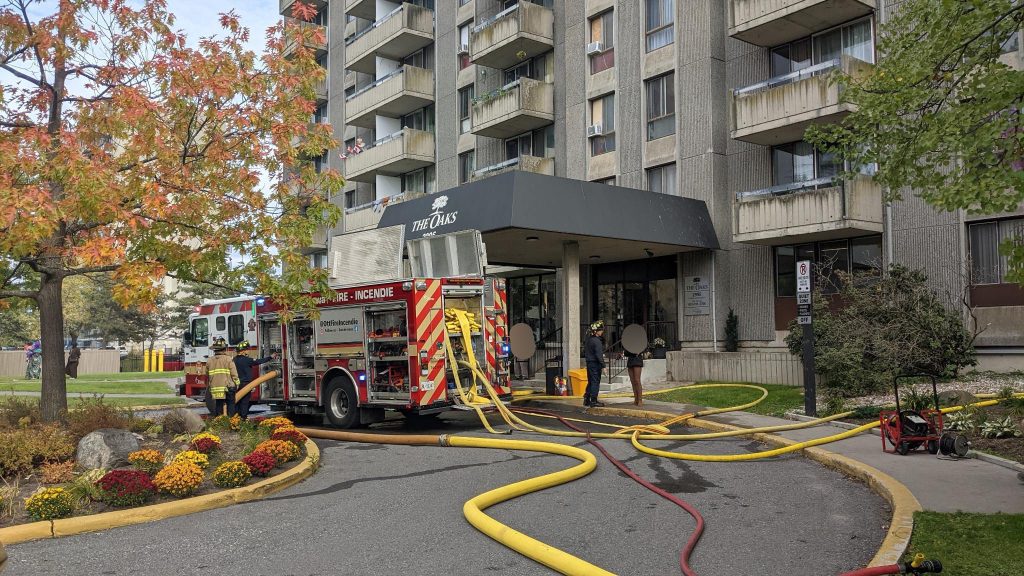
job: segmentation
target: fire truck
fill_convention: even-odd
[[[504,280],[476,274],[437,277],[427,275],[346,285],[332,285],[334,293],[312,295],[317,303],[317,314],[293,316],[285,323],[276,302],[253,296],[204,303],[190,318],[190,329],[186,335],[186,374],[184,394],[198,398],[205,391],[204,365],[212,338],[223,337],[230,346],[246,339],[255,350],[255,357],[277,357],[259,367],[260,375],[275,371],[279,374],[258,387],[259,400],[274,409],[303,414],[322,414],[324,423],[346,429],[383,420],[387,411],[396,411],[408,416],[426,416],[461,407],[453,369],[458,371],[460,383],[480,387],[463,364],[471,356],[501,398],[511,398],[507,303]],[[458,309],[474,321],[470,322],[470,351],[460,330],[446,320]],[[340,277],[346,251],[334,252],[333,276]],[[439,236],[423,241],[455,247],[457,241]],[[453,265],[432,266],[428,261],[425,272],[440,268],[458,272]],[[445,338],[451,342],[457,365],[450,360]],[[432,253],[428,247],[415,251],[420,255]]]

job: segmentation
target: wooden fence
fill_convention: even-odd
[[[120,372],[120,353],[116,350],[97,350],[83,349],[79,365],[79,374],[116,373]],[[25,353],[20,350],[17,351],[0,351],[0,377],[24,377],[26,365]],[[65,351],[65,364],[67,356],[67,351]]]

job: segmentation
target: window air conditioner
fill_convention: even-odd
[[[460,44],[458,54],[468,54],[469,52],[469,45],[467,44]]]
[[[603,131],[602,124],[599,123],[592,125],[587,128],[587,134],[588,138],[602,135]]]
[[[601,42],[592,42],[587,44],[586,53],[588,56],[602,53],[605,50]]]

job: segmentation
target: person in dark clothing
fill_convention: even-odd
[[[254,378],[254,368],[257,366],[276,358],[276,354],[266,358],[257,359],[253,359],[248,356],[250,347],[248,341],[244,341],[237,345],[237,353],[234,359],[234,363],[239,377],[239,389],[250,383]],[[251,403],[252,391],[243,397],[235,406],[235,411],[243,420],[247,419]],[[238,390],[229,390],[229,393],[234,394]]]
[[[642,397],[643,391],[641,381],[641,376],[644,364],[644,357],[646,351],[638,353],[631,353],[626,351],[627,363],[627,368],[634,397],[634,404],[637,406],[642,406]]]
[[[601,321],[596,321],[590,325],[590,334],[585,343],[585,356],[588,384],[584,396],[584,405],[596,407],[605,406],[598,399],[603,368],[605,364],[604,359],[604,346],[603,337],[605,324]]]
[[[72,347],[68,355],[65,373],[69,377],[73,379],[77,379],[79,366],[81,355],[81,351],[76,342],[72,340]]]

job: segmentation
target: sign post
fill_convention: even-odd
[[[814,333],[812,315],[811,273],[812,263],[808,260],[801,260],[796,263],[797,295],[797,303],[798,307],[797,320],[802,327],[802,351],[804,374],[804,393],[805,415],[815,417],[816,413],[816,392],[814,346]]]

